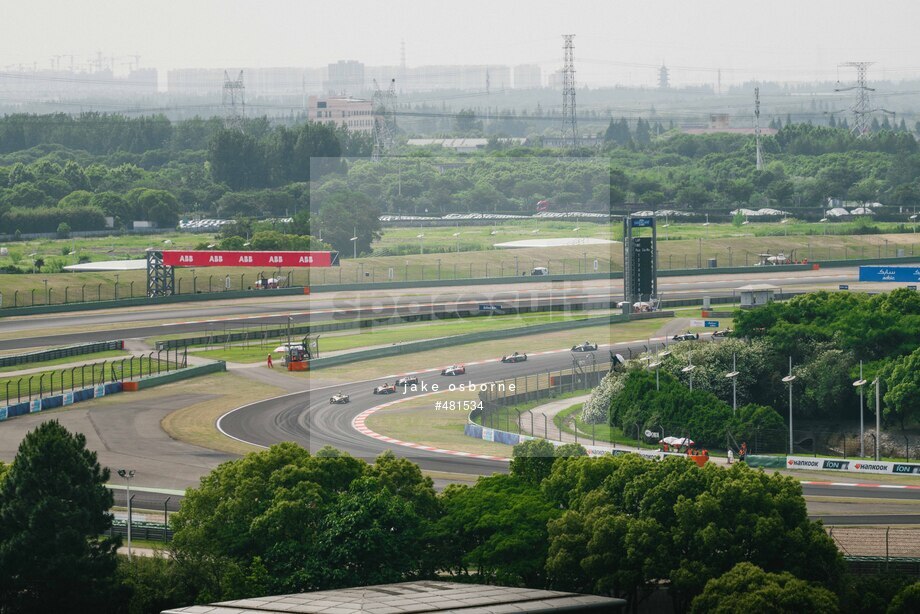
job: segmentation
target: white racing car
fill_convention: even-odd
[[[592,352],[598,350],[598,344],[585,341],[584,343],[573,346],[571,349],[572,352]]]
[[[466,370],[464,365],[452,365],[447,367],[441,371],[441,375],[448,376],[454,376],[461,375],[465,374]]]
[[[330,404],[346,404],[350,402],[350,398],[349,395],[344,394],[340,392],[333,395],[330,399]]]
[[[501,360],[502,363],[512,363],[523,362],[527,360],[527,355],[518,353],[519,352],[515,352],[510,355],[503,356]]]
[[[407,376],[396,379],[396,386],[410,386],[419,384],[419,378],[416,376]]]

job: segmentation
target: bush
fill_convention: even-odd
[[[7,232],[12,228],[16,228],[17,232],[42,233],[51,232],[63,223],[67,224],[70,230],[97,230],[105,228],[105,219],[101,210],[91,206],[79,206],[70,208],[40,207],[31,209],[23,208],[13,208],[0,216],[0,230]]]
[[[71,231],[70,225],[66,222],[61,222],[57,228],[57,235],[59,239],[65,239],[69,238]],[[63,255],[67,255],[69,252],[65,246]]]

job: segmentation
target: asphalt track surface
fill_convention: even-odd
[[[622,280],[594,280],[583,282],[565,282],[557,287],[550,281],[512,287],[505,285],[491,285],[426,289],[398,289],[326,294],[322,293],[297,297],[277,297],[264,301],[243,300],[198,304],[180,304],[135,309],[127,308],[102,312],[76,312],[0,319],[0,333],[21,333],[14,338],[0,340],[0,351],[38,346],[58,346],[119,338],[134,338],[216,331],[234,327],[287,324],[289,316],[293,324],[456,310],[477,310],[480,303],[497,303],[507,305],[527,305],[577,303],[595,300],[622,300]],[[750,283],[769,283],[784,289],[804,289],[858,281],[858,268],[850,267],[820,271],[802,271],[778,273],[756,272],[726,276],[714,274],[696,277],[661,278],[658,289],[663,298],[672,299],[731,296],[737,287]],[[64,332],[67,328],[99,327],[103,330]],[[54,329],[53,334],[39,334]]]

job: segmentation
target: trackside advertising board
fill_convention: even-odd
[[[206,267],[210,266],[233,267],[262,267],[271,268],[294,267],[330,267],[338,264],[338,252],[320,251],[215,251],[172,250],[163,252],[163,265],[177,267]]]
[[[838,459],[792,456],[788,456],[786,460],[786,468],[791,469],[873,474],[900,474],[915,475],[920,474],[920,464],[854,459]]]
[[[911,266],[869,265],[869,266],[859,266],[859,281],[864,282],[920,282],[920,266]]]

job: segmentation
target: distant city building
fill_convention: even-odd
[[[556,137],[550,137],[544,136],[542,139],[542,146],[546,148],[567,148],[571,147],[572,143],[571,137],[565,138],[560,136]],[[583,136],[579,135],[577,140],[579,147],[599,147],[603,142],[603,137],[596,135],[589,135]]]
[[[372,132],[374,127],[373,104],[371,100],[349,97],[325,97],[309,96],[308,101],[308,120],[325,124],[331,124],[337,127],[347,127],[350,132]]]
[[[548,82],[549,88],[554,89],[563,90],[564,76],[562,69],[555,71],[549,75]]]
[[[175,69],[167,71],[167,89],[170,95],[183,96],[220,96],[224,81],[224,69],[213,69],[186,68],[182,69]],[[227,70],[231,73],[236,73],[239,69]]]
[[[542,87],[542,73],[541,68],[537,65],[519,65],[514,67],[513,72],[513,87],[516,89],[536,89]]]
[[[3,93],[3,103],[30,103],[50,101],[108,99],[114,98],[127,100],[155,96],[157,91],[158,70],[151,68],[133,70],[125,76],[115,76],[110,68],[95,68],[88,71],[64,70],[58,69],[44,70],[22,66],[18,71],[8,69],[0,74],[0,89]]]
[[[341,60],[334,64],[329,64],[327,70],[327,79],[324,86],[324,90],[327,94],[341,96],[347,95],[352,96],[360,95],[366,91],[367,87],[365,80],[365,67],[363,63],[352,60]]]

